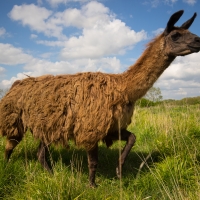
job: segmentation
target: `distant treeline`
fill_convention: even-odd
[[[142,107],[148,107],[155,106],[163,104],[172,105],[193,105],[200,104],[200,96],[196,96],[198,97],[192,97],[184,98],[180,100],[169,99],[156,102],[154,102],[145,98],[141,98],[141,99],[137,101],[136,105]]]

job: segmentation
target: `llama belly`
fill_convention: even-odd
[[[113,120],[113,116],[112,111],[111,109],[99,109],[99,112],[92,113],[92,111],[90,112],[84,112],[88,109],[86,108],[84,111],[80,109],[80,111],[77,116],[76,114],[73,132],[75,141],[78,146],[81,146],[88,150],[93,148],[96,144],[98,141],[102,140],[108,132]]]

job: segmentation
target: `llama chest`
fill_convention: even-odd
[[[114,130],[118,130],[120,126],[120,129],[126,129],[126,128],[131,122],[131,118],[133,114],[134,108],[134,104],[128,103],[124,104],[126,105],[120,105],[116,106],[114,113],[114,118],[113,122],[112,131]]]

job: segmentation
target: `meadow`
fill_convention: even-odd
[[[146,108],[136,107],[132,122],[128,129],[136,135],[137,139],[134,147],[130,153],[123,168],[123,176],[121,180],[116,178],[115,169],[120,149],[125,144],[122,142],[116,142],[111,148],[107,149],[104,143],[99,143],[99,162],[96,179],[98,187],[94,189],[89,187],[88,180],[88,173],[86,152],[81,149],[77,149],[72,142],[68,150],[61,147],[50,146],[50,154],[48,162],[51,162],[55,175],[51,175],[43,169],[37,160],[36,154],[39,141],[33,139],[32,135],[28,132],[22,142],[16,147],[8,164],[4,160],[4,154],[5,138],[0,137],[0,199],[9,200],[40,199],[65,200],[78,199],[91,200],[99,199],[108,200],[143,200],[147,199],[164,200],[172,199],[195,200],[200,199],[200,105],[172,105],[164,103],[156,106]]]

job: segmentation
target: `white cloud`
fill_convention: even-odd
[[[164,3],[170,6],[172,6],[179,0],[164,0]]]
[[[0,63],[7,65],[11,65],[15,66],[20,64],[23,68],[24,73],[19,73],[14,77],[10,77],[5,80],[0,79],[0,86],[6,87],[12,84],[17,79],[23,78],[25,74],[32,76],[39,76],[45,74],[55,74],[72,73],[90,71],[100,71],[104,72],[117,73],[121,71],[121,65],[120,60],[115,57],[115,54],[120,54],[125,53],[126,50],[131,48],[138,42],[146,38],[146,32],[144,31],[136,32],[128,27],[120,20],[116,19],[116,17],[109,9],[99,2],[93,1],[86,4],[83,4],[80,9],[67,9],[62,12],[58,12],[54,13],[46,8],[37,6],[33,4],[28,5],[14,6],[9,15],[12,20],[19,21],[23,26],[27,26],[32,30],[42,33],[49,37],[55,37],[58,39],[53,41],[41,40],[37,40],[37,34],[32,33],[29,38],[36,39],[36,43],[60,48],[60,56],[63,60],[57,62],[53,62],[49,60],[44,60],[50,58],[52,54],[49,52],[41,54],[39,58],[35,58],[30,55],[19,48],[14,47],[10,44],[4,44],[0,43]],[[69,38],[63,36],[63,28],[74,27],[80,30],[78,36],[69,36]],[[38,5],[42,3],[42,1],[38,1]]]
[[[159,28],[151,33],[153,33],[153,35],[157,35],[161,34],[164,30],[164,28]]]
[[[190,5],[195,5],[193,4],[197,3],[197,0],[184,0],[182,1]]]
[[[6,89],[11,87],[12,84],[17,80],[23,79],[27,77],[28,76],[25,76],[29,74],[31,74],[27,72],[26,75],[24,74],[22,73],[18,73],[16,77],[13,77],[9,80],[3,80],[0,84],[0,88]]]
[[[118,72],[120,71],[120,67],[121,65],[119,60],[115,57],[106,57],[108,58],[96,59],[79,59],[70,61],[66,61],[52,62],[44,60],[38,59],[33,59],[24,66],[25,71],[30,71],[32,76],[39,76],[45,74],[62,74],[64,73],[71,74],[79,72],[84,72],[91,71],[95,72],[96,71],[108,72],[108,70],[112,72]]]
[[[15,5],[9,14],[9,16],[12,20],[19,21],[25,26],[29,26],[33,30],[44,34],[49,37],[55,37],[59,39],[65,40],[67,39],[62,30],[66,27],[72,26],[81,29],[93,26],[100,20],[101,21],[107,22],[113,18],[110,12],[109,14],[109,9],[102,4],[95,1],[89,3],[82,6],[80,10],[76,9],[77,8],[71,9],[67,9],[63,12],[54,13],[50,10],[45,9],[47,8],[37,6],[33,4],[27,5],[23,5],[19,6]]]
[[[51,52],[47,52],[40,55],[40,57],[44,59],[51,58],[49,57],[53,56],[53,53]]]
[[[0,55],[2,55],[0,58],[0,63],[7,65],[15,66],[22,63],[23,68],[23,72],[19,73],[15,76],[10,78],[5,79],[4,73],[6,68],[0,67],[0,71],[2,76],[0,76],[0,88],[9,88],[14,81],[18,79],[22,79],[26,77],[25,75],[34,76],[39,76],[45,74],[70,74],[78,72],[95,71],[109,72],[113,73],[117,73],[121,71],[121,65],[120,60],[115,57],[106,57],[98,59],[87,59],[87,58],[68,61],[51,62],[47,60],[35,58],[30,55],[26,54],[22,49],[15,47],[9,44],[4,44],[0,43]],[[42,55],[43,58],[48,58],[48,56],[51,56],[51,52],[50,54]]]
[[[65,42],[63,41],[53,41],[41,40],[37,40],[36,43],[38,44],[42,44],[47,46],[56,47],[64,47],[65,46]]]
[[[198,80],[200,76],[200,58],[198,53],[193,53],[193,54],[183,57],[177,57],[176,59],[166,71],[162,76],[163,78],[167,80],[170,79],[176,79],[187,80],[192,78]]]
[[[151,0],[150,3],[153,8],[157,7],[160,3],[160,0]]]
[[[1,67],[0,68],[0,77],[4,75],[5,71],[6,71],[5,68]]]
[[[1,27],[0,28],[0,37],[4,37],[6,35],[6,31],[5,28]]]
[[[106,56],[104,55],[123,54],[126,48],[131,47],[138,42],[146,38],[146,32],[142,31],[136,33],[136,32],[132,30],[119,20],[114,20],[106,24],[100,22],[93,27],[89,29],[83,29],[83,35],[78,37],[71,37],[65,44],[65,48],[62,49],[61,54],[61,58],[66,59],[73,59],[82,57],[83,58],[96,58]]]
[[[149,5],[150,3],[151,7],[155,8],[159,6],[159,4],[162,4],[163,3],[170,6],[172,6],[179,0],[153,0],[147,1],[147,0],[142,4],[147,5]],[[197,1],[198,0],[184,0],[182,1],[190,5],[194,5]]]
[[[42,31],[46,28],[45,24],[45,20],[47,20],[52,13],[52,11],[50,11],[43,7],[39,7],[33,4],[27,5],[25,4],[20,6],[16,5],[13,8],[10,12],[9,15],[10,18],[17,21],[21,21],[21,24],[30,26],[31,28],[33,27],[39,31]]]
[[[199,79],[200,75],[200,59],[199,54],[195,53],[184,57],[177,57],[175,60],[169,67],[161,76],[157,83],[156,82],[156,86],[160,87],[162,91],[165,98],[169,98],[173,94],[174,98],[175,98],[179,99],[184,97],[185,95],[189,94],[189,96],[196,96],[200,95],[200,89],[199,91],[200,85]]]
[[[32,39],[36,39],[38,36],[35,34],[31,34],[30,38]]]
[[[67,62],[69,61],[52,62],[40,59],[33,58],[26,63],[24,67],[24,72],[22,73],[18,73],[16,77],[11,77],[10,79],[6,80],[2,80],[0,83],[0,88],[9,88],[12,84],[16,80],[25,78],[26,76],[27,75],[35,77],[36,76],[40,76],[46,74],[71,74],[79,72],[85,72],[90,71],[97,72],[95,71],[108,72],[114,72],[116,73],[121,71],[121,65],[120,60],[119,60],[115,57],[106,57],[108,58],[96,59],[78,59],[73,61]]]
[[[12,20],[19,21],[25,26],[29,26],[32,30],[42,33],[49,37],[64,38],[66,37],[62,34],[63,27],[62,29],[62,27],[48,21],[48,20],[52,14],[52,11],[45,9],[47,8],[37,6],[33,4],[27,5],[26,4],[19,6],[15,5],[9,14],[9,16]]]
[[[112,14],[107,7],[106,7],[102,4],[95,1],[93,1],[83,5],[80,10],[76,8],[70,9],[72,8],[64,10],[66,11],[56,13],[49,19],[49,23],[53,24],[60,25],[67,27],[71,26],[74,27],[81,29],[86,28],[90,28],[100,21],[101,22],[107,23],[112,20],[114,16]]]
[[[59,4],[66,4],[70,2],[81,2],[82,3],[87,2],[92,0],[46,0],[50,5],[54,7],[58,5]]]
[[[146,38],[146,32],[142,31],[136,33],[128,27],[122,21],[115,18],[114,14],[109,11],[109,9],[102,4],[94,1],[83,6],[80,10],[76,9],[67,9],[62,13],[58,13],[55,15],[53,20],[57,20],[57,23],[62,23],[66,26],[73,26],[77,28],[82,29],[82,34],[76,37],[74,36],[70,38],[63,43],[64,47],[61,52],[61,58],[64,59],[87,58],[95,58],[120,53],[124,53],[126,48],[131,47],[138,42]],[[56,44],[54,43],[48,42],[44,42],[49,45]]]
[[[24,51],[20,50],[22,49],[16,48],[10,44],[8,44],[0,43],[0,63],[3,64],[8,65],[12,65],[23,64],[31,60],[32,58],[33,57],[27,54],[22,52]]]
[[[146,0],[143,2],[143,6],[144,5],[150,6],[149,5],[153,8],[157,8],[159,5],[163,3],[169,6],[173,6],[178,0]]]
[[[125,23],[118,19],[116,19],[115,15],[106,7],[102,4],[95,1],[93,1],[83,5],[80,9],[75,8],[73,9],[67,9],[62,12],[53,13],[45,8],[38,7],[32,4],[29,5],[15,6],[10,13],[10,17],[15,20],[19,20],[24,25],[28,25],[32,29],[41,32],[50,37],[56,37],[59,39],[56,41],[46,41],[48,40],[41,41],[41,40],[36,43],[51,46],[64,47],[61,51],[60,58],[66,60],[66,59],[99,58],[116,54],[123,54],[126,50],[131,48],[138,42],[147,38],[146,32],[144,31],[136,32],[127,27]],[[73,27],[77,28],[81,30],[78,36],[72,36],[68,38],[63,35],[63,29],[69,27]],[[32,15],[40,16],[33,20]],[[37,36],[33,33],[30,37],[34,38]],[[42,12],[44,14],[39,15]]]
[[[191,96],[189,97],[196,96],[200,96],[200,92],[199,87],[200,89],[200,83],[192,80],[186,80],[188,81],[177,79],[162,80],[162,79],[156,83],[156,87],[158,87],[160,88],[162,92],[162,97],[163,95],[164,99],[171,99],[169,98],[177,99],[181,99],[187,96]]]

